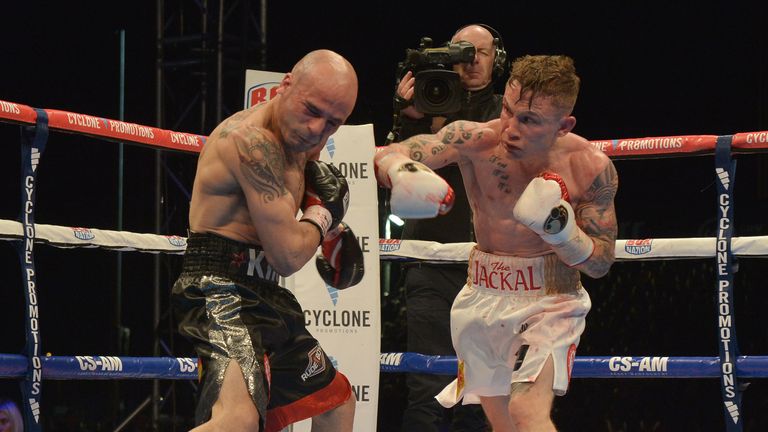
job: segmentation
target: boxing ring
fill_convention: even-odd
[[[88,135],[114,142],[137,144],[157,149],[195,154],[201,150],[207,137],[52,109],[38,109],[12,102],[0,101],[0,121],[20,125],[22,129],[21,213],[18,220],[0,220],[0,238],[15,246],[20,260],[25,304],[26,347],[23,354],[0,353],[0,378],[19,380],[22,385],[26,430],[42,431],[40,419],[43,380],[116,380],[139,379],[194,380],[198,378],[197,358],[151,357],[123,357],[92,355],[58,356],[44,355],[40,333],[38,290],[36,284],[35,245],[44,245],[60,248],[96,248],[117,251],[183,255],[186,245],[185,237],[39,224],[35,220],[36,172],[42,161],[50,130]],[[616,261],[640,261],[694,259],[714,260],[716,281],[710,292],[716,300],[716,311],[710,318],[717,329],[718,357],[690,357],[655,355],[615,355],[575,358],[572,377],[577,378],[690,378],[719,379],[726,431],[741,431],[744,423],[741,408],[744,379],[768,378],[768,356],[742,356],[737,345],[733,303],[735,258],[768,258],[768,236],[734,237],[733,194],[735,183],[735,164],[731,154],[765,152],[768,147],[768,132],[751,132],[725,136],[679,136],[593,141],[593,145],[616,160],[649,157],[715,155],[714,177],[717,188],[715,207],[716,237],[627,239],[616,241]],[[428,242],[379,239],[380,259],[391,261],[465,262],[473,243],[443,244]],[[381,353],[380,366],[382,372],[421,372],[450,375],[456,373],[456,358],[448,356],[427,356],[417,353]]]

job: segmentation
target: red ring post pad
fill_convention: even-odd
[[[761,131],[757,132],[749,132],[737,133],[733,135],[733,139],[731,145],[731,150],[756,150],[768,148],[768,131]]]
[[[178,132],[98,117],[57,110],[47,110],[50,128],[62,131],[75,131],[116,141],[129,142],[187,152],[200,152],[207,138],[206,136]],[[655,156],[663,157],[670,156],[713,153],[718,136],[712,135],[691,135],[687,136],[675,136],[598,140],[589,141],[593,146],[614,159]],[[768,149],[768,131],[737,133],[733,135],[732,151],[737,152],[758,151]],[[0,100],[0,120],[19,123],[34,124],[37,116],[33,108],[26,105]]]
[[[718,136],[712,135],[690,135],[688,136],[677,136],[634,138],[590,141],[593,146],[613,159],[656,156],[660,157],[689,155],[694,154],[713,154]],[[734,152],[763,150],[768,149],[768,131],[738,133],[733,135],[732,149]]]
[[[15,122],[30,124],[35,124],[37,119],[37,114],[33,108],[29,106],[0,100],[0,118]]]
[[[717,136],[713,135],[693,135],[691,136],[676,136],[618,139],[589,141],[593,146],[612,158],[618,158],[638,156],[671,156],[675,155],[714,152]]]
[[[101,137],[117,141],[130,142],[149,145],[156,147],[162,147],[179,151],[200,153],[207,137],[198,135],[161,129],[132,123],[58,110],[46,110],[49,117],[49,128],[66,131],[74,131],[88,135]]]
[[[61,131],[76,132],[92,136],[96,136],[115,141],[135,143],[185,152],[199,153],[206,141],[206,136],[173,131],[110,119],[58,110],[46,109],[49,119],[49,128]],[[37,116],[33,108],[17,103],[0,100],[0,120],[29,124],[35,124]]]

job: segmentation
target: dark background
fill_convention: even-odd
[[[574,132],[591,139],[700,134],[722,135],[768,129],[768,38],[765,3],[718,2],[714,5],[619,2],[600,4],[478,1],[457,3],[372,1],[366,2],[269,2],[266,70],[287,71],[306,51],[329,47],[347,57],[357,69],[361,91],[349,124],[373,123],[378,144],[391,126],[391,104],[396,63],[426,35],[442,43],[463,23],[484,22],[501,32],[510,58],[526,54],[566,54],[573,57],[584,85],[574,114],[579,120]],[[125,121],[156,126],[155,91],[155,2],[29,2],[3,5],[0,14],[0,100],[112,118],[119,117],[119,29],[127,31]],[[607,278],[584,281],[594,301],[579,351],[582,356],[621,355],[717,356],[713,265],[708,261],[645,262],[616,263]],[[152,355],[152,269],[154,256],[136,253],[123,254],[122,324],[131,331],[124,348],[118,347],[116,324],[116,253],[96,250],[69,250],[36,247],[43,350],[58,355]],[[718,380],[623,380],[575,380],[568,396],[557,401],[554,415],[561,430],[639,431],[724,430]],[[716,209],[712,157],[616,161],[621,183],[616,202],[621,238],[714,236]],[[117,146],[100,140],[53,132],[38,172],[36,216],[37,223],[110,229],[117,228]],[[45,381],[42,401],[47,430],[110,430],[151,392],[151,382]],[[736,280],[735,308],[742,354],[768,355],[768,336],[764,322],[766,266],[760,259],[743,259]],[[124,231],[153,232],[155,151],[136,146],[125,146]],[[764,155],[743,155],[739,159],[735,200],[736,236],[764,235],[768,205],[768,163]],[[23,304],[18,258],[10,243],[0,249],[1,353],[21,353],[24,345]],[[188,192],[194,176],[194,155],[163,155],[163,234],[185,235]],[[0,141],[4,148],[0,163],[0,219],[16,219],[20,208],[18,126],[0,126]],[[405,350],[402,295],[395,283],[382,298],[383,352]],[[378,430],[396,431],[404,400],[403,375],[382,373]],[[172,393],[162,410],[162,430],[183,430],[192,408],[191,385],[183,382],[161,388]],[[744,395],[745,431],[768,431],[768,384],[757,378]],[[225,114],[242,106],[243,70],[227,65]],[[171,335],[172,320],[164,314],[157,328],[177,356],[190,355],[189,347]],[[167,296],[180,258],[162,258],[162,311],[167,312]],[[16,382],[0,380],[0,394],[21,400]],[[175,70],[177,82],[193,81],[197,70]],[[147,410],[128,430],[149,430]],[[251,58],[246,66],[259,70],[261,59]],[[184,7],[184,1],[168,2],[166,8]],[[206,134],[211,131],[184,127],[183,131]]]

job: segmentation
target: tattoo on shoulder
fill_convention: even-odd
[[[584,204],[580,205],[577,211],[579,217],[583,222],[583,228],[588,235],[605,239],[611,241],[615,240],[616,232],[616,222],[614,206],[614,200],[618,187],[618,176],[613,164],[609,163],[605,170],[597,176],[585,194],[584,199]]]
[[[259,130],[254,130],[241,139],[236,140],[241,170],[251,186],[261,194],[264,203],[268,203],[286,194],[287,192],[284,179],[285,169],[285,161],[283,153],[279,146]]]
[[[240,125],[242,121],[249,113],[246,111],[240,111],[230,117],[224,121],[220,127],[218,134],[218,138],[227,138],[231,133],[234,130]]]
[[[605,170],[597,176],[586,193],[587,200],[592,201],[599,205],[608,205],[612,203],[617,191],[618,185],[618,176],[615,168],[613,164],[609,163]]]

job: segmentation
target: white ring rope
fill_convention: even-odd
[[[186,248],[186,237],[181,237],[77,227],[69,227],[41,224],[35,224],[35,242],[61,248],[100,248],[119,251],[137,251],[151,253],[183,254]],[[616,240],[615,252],[617,260],[650,260],[712,258],[717,253],[718,239],[713,237],[706,238],[662,238],[631,240]],[[427,241],[380,239],[380,257],[385,260],[417,260],[435,262],[466,262],[469,252],[475,243],[455,243],[445,244]],[[768,236],[749,236],[732,238],[732,249],[735,256],[744,257],[768,257]],[[23,236],[23,226],[19,222],[0,219],[0,240],[21,240]]]

